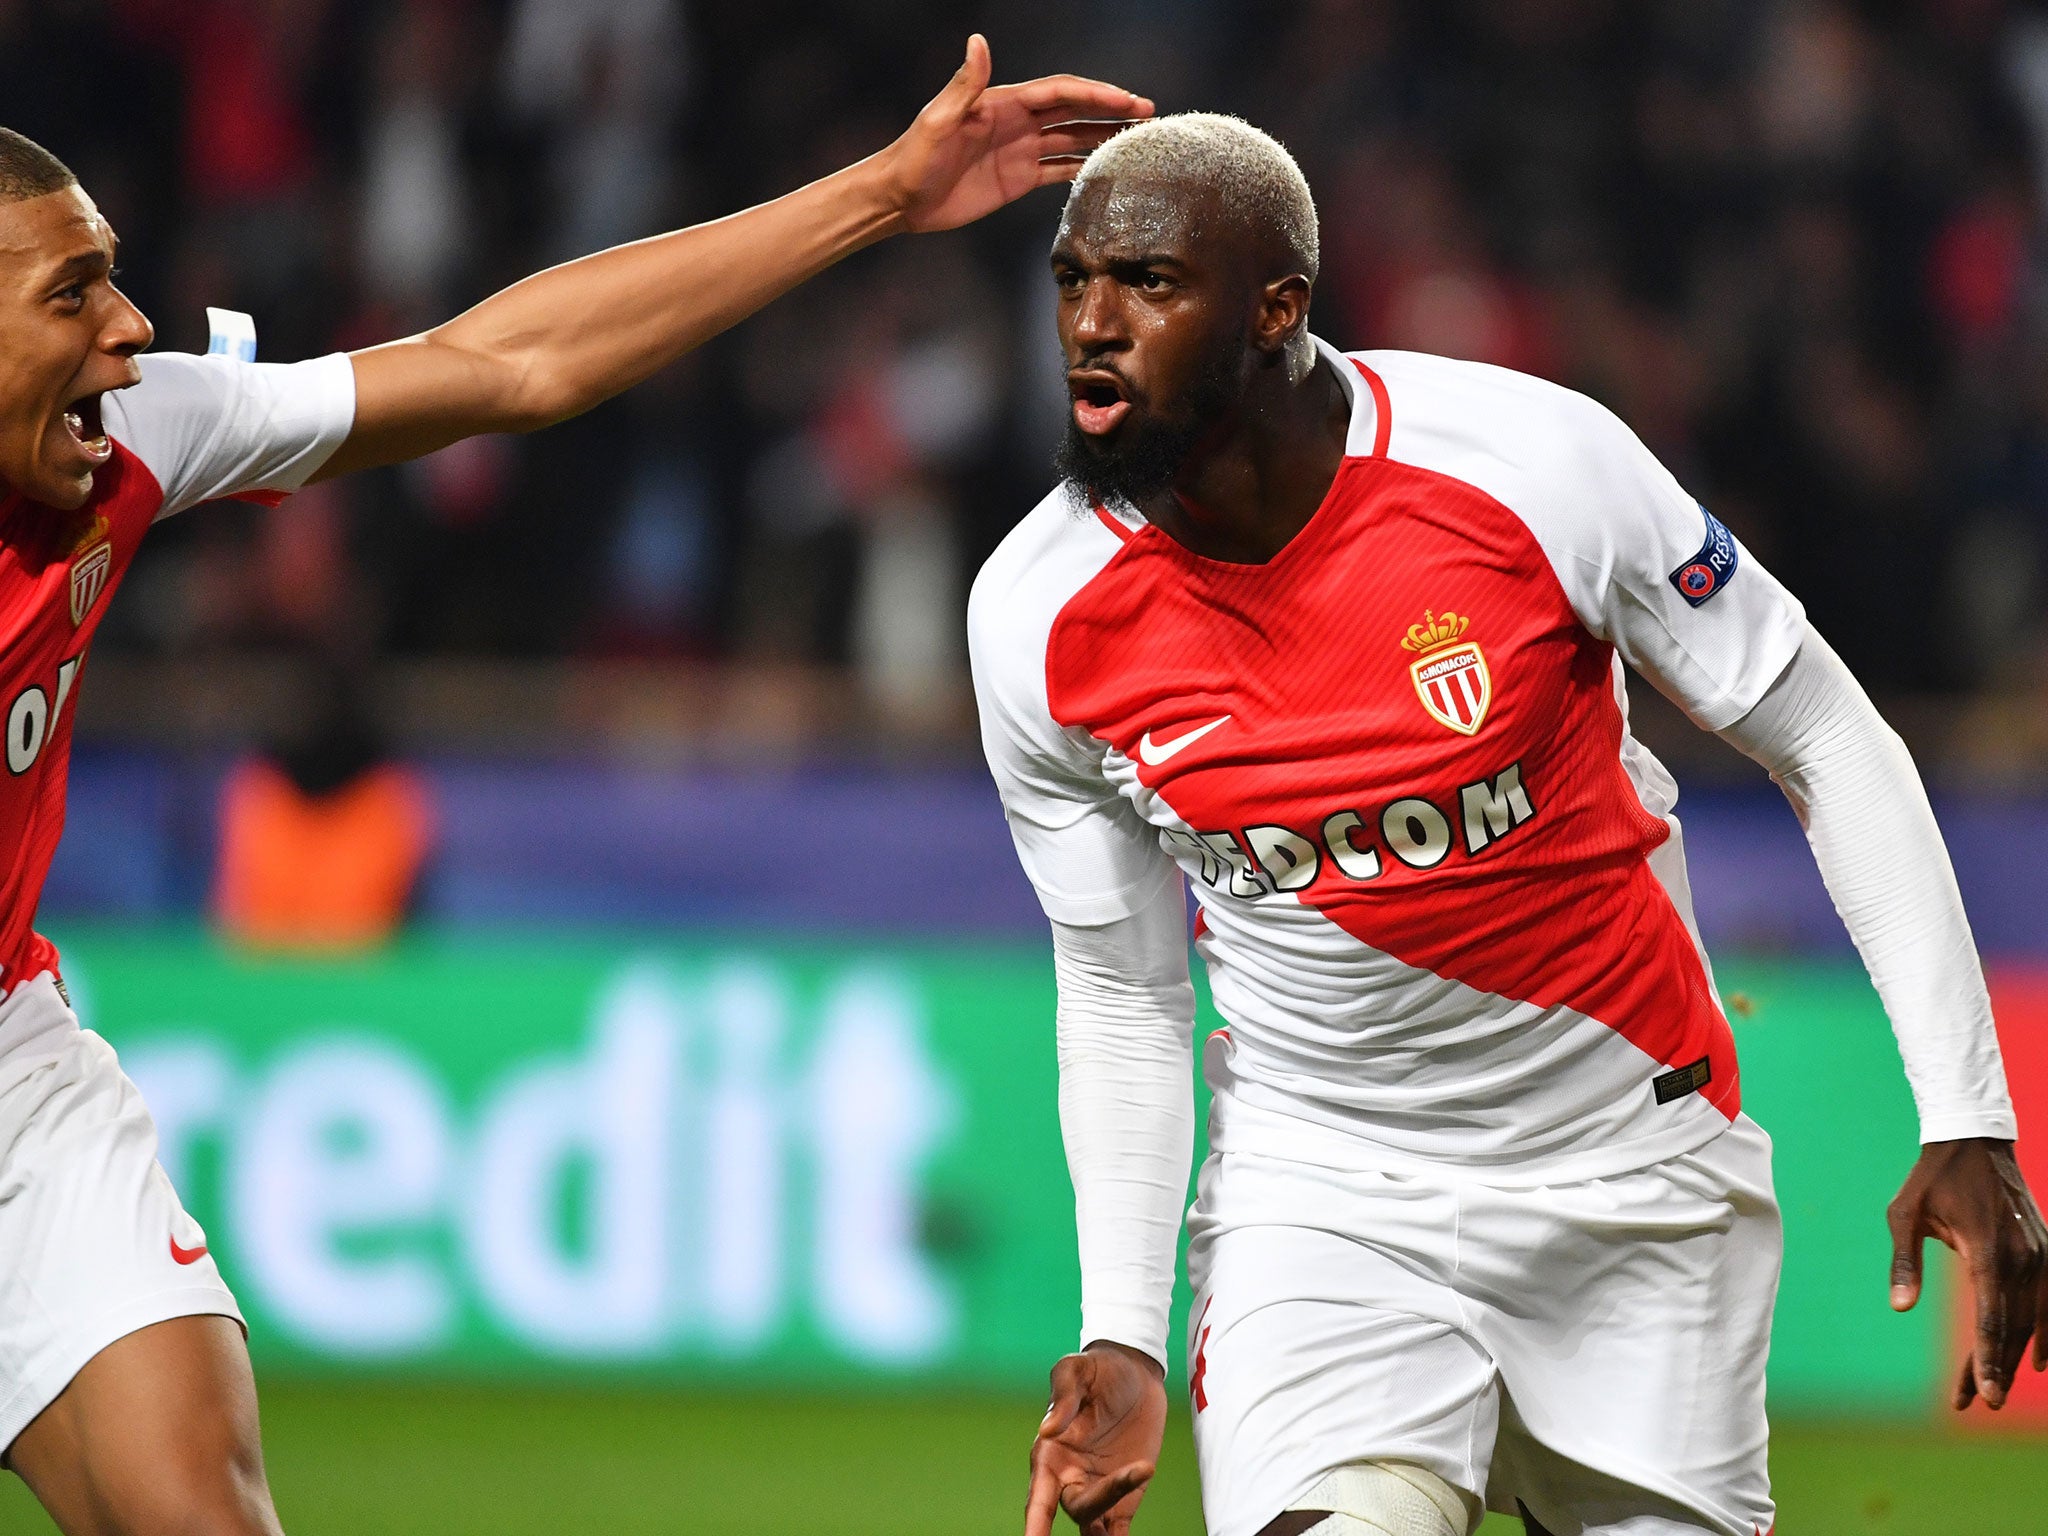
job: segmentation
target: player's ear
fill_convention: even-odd
[[[1267,282],[1263,287],[1252,334],[1252,344],[1260,353],[1276,357],[1284,352],[1307,323],[1311,290],[1306,276],[1295,274]]]

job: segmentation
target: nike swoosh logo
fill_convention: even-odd
[[[174,1237],[169,1242],[171,1256],[176,1264],[187,1267],[208,1254],[208,1247],[203,1243],[195,1248],[189,1249],[182,1248]]]
[[[1158,766],[1230,720],[1231,716],[1227,714],[1204,725],[1162,742],[1154,742],[1148,730],[1139,743],[1139,757],[1146,766]]]

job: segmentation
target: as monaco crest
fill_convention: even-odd
[[[111,566],[112,552],[105,517],[97,517],[75,549],[71,564],[69,606],[74,627],[81,625],[106,587]]]
[[[1491,681],[1484,655],[1477,643],[1462,640],[1470,619],[1448,611],[1440,617],[1427,610],[1424,623],[1411,626],[1401,643],[1404,648],[1419,653],[1409,670],[1423,708],[1439,723],[1463,735],[1472,736],[1480,729],[1491,701]]]

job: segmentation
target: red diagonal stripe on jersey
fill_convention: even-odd
[[[1387,459],[1346,459],[1323,505],[1295,540],[1263,567],[1204,560],[1147,525],[1060,612],[1047,649],[1048,700],[1056,720],[1083,728],[1132,760],[1141,779],[1199,833],[1277,826],[1314,840],[1332,812],[1357,811],[1384,871],[1367,884],[1343,875],[1325,848],[1314,881],[1294,894],[1364,943],[1407,964],[1507,999],[1574,1010],[1613,1028],[1655,1060],[1674,1067],[1710,1059],[1706,1099],[1732,1118],[1740,1106],[1733,1042],[1690,934],[1646,860],[1669,830],[1645,810],[1620,762],[1621,716],[1613,691],[1612,648],[1580,625],[1542,551],[1519,518],[1472,485]],[[1466,737],[1425,710],[1401,638],[1428,611],[1461,615],[1488,665],[1493,697],[1480,730]],[[1460,787],[1488,781],[1516,764],[1536,815],[1475,853],[1459,839]],[[1385,806],[1406,796],[1429,800],[1454,823],[1452,851],[1432,868],[1410,868],[1393,857],[1375,825]],[[1145,731],[1227,713],[1234,725],[1154,766],[1139,761]]]

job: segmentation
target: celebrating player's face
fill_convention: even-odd
[[[112,283],[115,237],[91,200],[76,186],[40,197],[0,204],[0,485],[54,508],[69,510],[82,506],[92,491],[94,474],[113,456],[101,423],[101,395],[139,382],[136,356],[154,337],[148,321]]]
[[[1081,184],[1067,208],[1051,258],[1059,295],[1058,326],[1068,371],[1071,411],[1056,463],[1061,476],[1097,495],[1139,501],[1166,489],[1194,450],[1239,399],[1244,389],[1250,317],[1244,294],[1202,244],[1202,229],[1217,222],[1208,198],[1157,182],[1120,183],[1104,177]]]

